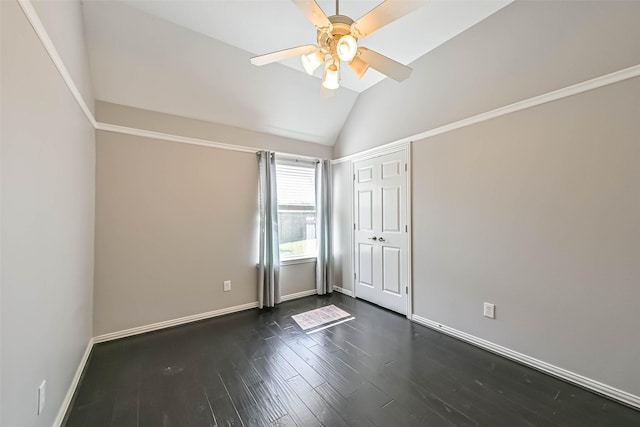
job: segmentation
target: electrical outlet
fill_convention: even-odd
[[[226,280],[225,282],[224,280],[224,284],[223,288],[224,292],[231,291],[231,282],[230,280]]]
[[[38,403],[37,414],[39,415],[43,412],[45,405],[46,380],[44,380],[38,388]]]
[[[493,319],[495,319],[495,306],[494,304],[485,302],[484,305],[484,316]]]

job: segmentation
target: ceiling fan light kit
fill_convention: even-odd
[[[326,54],[322,52],[318,52],[310,54],[301,56],[301,61],[304,68],[308,75],[312,75],[317,68],[324,63]]]
[[[338,41],[336,49],[338,57],[343,61],[349,62],[354,58],[357,51],[357,41],[352,35],[348,34],[349,35],[342,36]]]
[[[410,76],[411,68],[369,49],[358,47],[358,40],[414,10],[420,6],[413,2],[398,0],[385,0],[356,21],[347,16],[339,14],[339,4],[336,0],[336,15],[327,17],[315,0],[292,0],[317,29],[317,45],[307,45],[275,52],[251,58],[251,63],[258,66],[301,55],[301,62],[306,72],[310,75],[329,58],[325,66],[322,78],[322,87],[332,90],[339,88],[340,73],[340,61],[346,61],[360,80],[370,67],[398,81],[402,81]]]
[[[322,84],[325,88],[330,90],[334,90],[339,88],[339,61],[332,60],[326,63]]]

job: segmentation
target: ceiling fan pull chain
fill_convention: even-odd
[[[336,15],[339,15],[339,0],[336,0]]]

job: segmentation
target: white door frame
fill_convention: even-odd
[[[350,188],[351,210],[350,242],[351,248],[350,253],[351,261],[353,298],[357,297],[356,292],[355,261],[355,250],[354,246],[355,238],[354,230],[356,221],[355,216],[354,193],[355,183],[355,163],[384,155],[399,152],[404,152],[405,156],[405,163],[407,166],[406,177],[406,211],[407,239],[407,262],[408,266],[407,277],[408,284],[406,317],[411,321],[413,312],[412,295],[413,282],[412,277],[412,198],[411,175],[411,141],[391,147],[368,152],[365,154],[351,158],[350,162],[351,184]]]

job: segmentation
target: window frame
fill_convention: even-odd
[[[314,197],[314,214],[317,226],[317,220],[318,216],[317,209],[317,201],[315,175],[316,165],[319,161],[315,159],[305,159],[281,156],[276,156],[276,176],[278,166],[283,165],[288,166],[307,167],[313,171],[314,179],[313,191]],[[282,252],[279,253],[281,265],[289,265],[309,263],[315,263],[317,259],[317,227],[316,230],[316,247],[313,255],[309,255],[305,254],[300,256],[296,256],[284,258],[282,256]],[[278,202],[277,205],[278,215],[280,215],[280,205]],[[281,224],[279,222],[278,226],[280,231]]]

